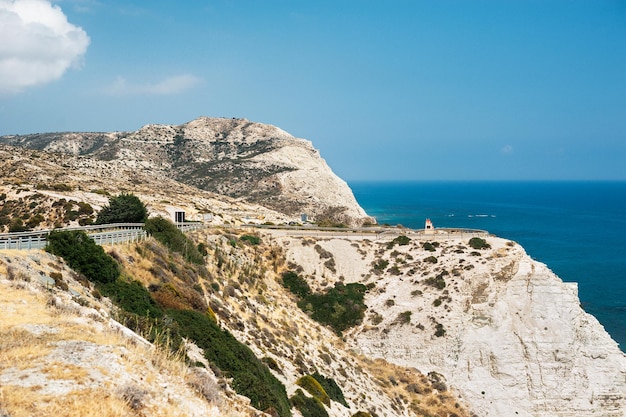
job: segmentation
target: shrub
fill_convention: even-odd
[[[85,275],[90,281],[104,284],[113,282],[120,276],[120,271],[116,262],[98,245],[83,231],[59,231],[53,230],[48,237],[48,241],[45,250],[50,253],[62,257],[69,266],[76,271]]]
[[[434,264],[438,262],[437,258],[433,256],[429,256],[423,260],[425,262]]]
[[[240,237],[239,240],[246,242],[252,245],[257,245],[261,243],[261,240],[259,236],[253,235],[249,235],[247,234]]]
[[[303,417],[328,417],[328,414],[325,409],[321,402],[315,398],[307,397],[300,388],[295,393],[295,395],[290,398],[291,403],[295,408],[299,410]]]
[[[346,401],[343,393],[341,389],[338,385],[332,378],[328,378],[316,372],[311,376],[319,383],[330,398],[331,399],[343,405],[348,408],[349,407]]]
[[[37,213],[33,216],[26,222],[26,226],[29,228],[33,228],[39,226],[40,222],[41,224],[45,219],[42,214]]]
[[[310,288],[306,280],[301,277],[293,271],[288,271],[282,274],[282,283],[285,288],[289,289],[290,292],[302,299],[306,297],[312,293]]]
[[[204,349],[205,357],[213,364],[233,380],[232,386],[238,394],[248,397],[255,408],[262,411],[274,408],[281,417],[292,417],[289,402],[284,385],[272,375],[268,368],[260,361],[248,347],[241,343],[229,332],[220,328],[217,323],[204,314],[188,310],[168,310],[167,315],[176,322],[180,336],[193,340],[200,348]]]
[[[478,237],[474,237],[469,240],[469,246],[474,249],[487,249],[491,247],[484,239]]]
[[[445,279],[444,281],[444,276],[449,275],[448,271],[443,271],[435,277],[428,278],[423,282],[428,285],[441,290],[441,289],[445,288],[446,284]]]
[[[388,266],[389,262],[388,260],[381,259],[377,261],[376,260],[373,264],[373,267],[375,271],[380,271],[380,272],[384,271],[387,266]]]
[[[174,252],[180,253],[189,262],[197,264],[204,264],[204,259],[194,242],[190,239],[182,232],[170,221],[161,217],[145,220],[145,229],[148,235],[150,235]]]
[[[78,212],[82,215],[89,215],[93,214],[94,211],[91,205],[85,202],[79,202],[78,204],[79,208]]]
[[[147,211],[146,207],[139,198],[132,194],[127,194],[123,193],[115,197],[111,197],[109,200],[109,205],[102,208],[97,217],[96,222],[98,224],[123,223],[138,223],[145,222],[147,218]]]
[[[424,242],[422,245],[423,249],[430,252],[434,252],[436,251],[436,247],[430,242]]]
[[[330,407],[330,398],[324,389],[321,385],[313,376],[309,375],[305,375],[297,380],[295,383],[304,389],[316,399],[325,405]]]
[[[401,324],[406,324],[410,323],[412,312],[410,311],[406,311],[399,314],[396,320],[397,323],[403,325]]]
[[[21,218],[16,218],[11,219],[9,226],[9,231],[10,233],[23,232],[28,230],[28,227],[25,226]]]
[[[98,285],[98,288],[101,294],[108,297],[119,307],[123,309],[127,312],[141,316],[156,318],[162,317],[163,313],[142,283],[136,280],[129,280],[121,277],[114,281]]]
[[[364,284],[356,283],[352,283],[345,285],[340,282],[335,284],[335,287],[329,290],[324,294],[312,294],[307,296],[298,303],[299,307],[310,314],[313,319],[334,329],[336,333],[341,334],[342,331],[355,325],[362,320],[366,307],[363,300],[367,289]]]
[[[387,248],[389,249],[393,248],[393,246],[397,244],[401,246],[408,245],[411,240],[411,239],[404,235],[400,235],[387,244]]]

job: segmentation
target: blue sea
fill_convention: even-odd
[[[461,227],[487,230],[491,233],[520,243],[531,257],[546,264],[564,281],[579,283],[579,297],[585,310],[596,317],[626,353],[626,182],[351,182],[350,186],[361,206],[381,224],[400,225],[412,228],[423,228],[426,219],[430,217],[435,227]]]

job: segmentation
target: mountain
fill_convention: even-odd
[[[88,133],[49,133],[0,137],[0,143],[48,152],[65,154],[89,160],[91,165],[99,165],[107,176],[115,176],[120,172],[132,171],[132,175],[151,176],[156,179],[172,179],[189,186],[262,206],[299,219],[302,214],[328,224],[345,224],[356,225],[373,221],[358,204],[347,184],[334,174],[309,141],[296,138],[274,126],[236,119],[201,117],[181,125],[148,125],[134,132]]]

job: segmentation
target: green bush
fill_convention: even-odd
[[[291,412],[289,402],[284,385],[272,375],[267,366],[262,363],[247,346],[241,343],[229,332],[221,329],[217,323],[210,319],[207,315],[188,310],[168,310],[166,314],[174,320],[179,328],[180,336],[192,339],[200,347],[204,350],[206,358],[228,376],[233,379],[232,386],[238,394],[248,397],[255,408],[262,411],[272,408],[276,410],[281,417],[291,417]]]
[[[388,266],[389,262],[390,261],[383,259],[379,259],[381,260],[376,261],[373,263],[373,267],[375,271],[384,271],[387,266]]]
[[[311,375],[321,386],[330,398],[331,399],[343,405],[347,408],[349,407],[346,401],[343,393],[341,389],[338,385],[333,379],[325,377],[317,372]]]
[[[399,314],[396,320],[397,323],[402,324],[406,324],[410,323],[412,312],[410,311],[406,311]]]
[[[97,217],[96,224],[127,223],[141,223],[146,221],[147,217],[147,211],[146,207],[139,198],[132,194],[127,194],[123,193],[109,199],[109,205],[102,208]]]
[[[445,276],[450,274],[446,271],[443,271],[436,276],[437,277],[432,277],[425,280],[425,284],[441,290],[441,289],[445,288],[446,284],[444,277]]]
[[[282,274],[282,283],[285,288],[289,289],[290,292],[302,299],[306,297],[312,293],[310,288],[306,280],[301,277],[293,271],[288,271]]]
[[[113,282],[120,276],[120,270],[113,258],[106,254],[102,247],[98,245],[83,231],[57,231],[55,230],[50,232],[45,250],[50,253],[62,257],[69,266],[76,271],[81,273],[87,277],[90,281],[104,284]]]
[[[108,297],[119,307],[130,313],[142,316],[157,318],[162,317],[163,313],[142,283],[136,280],[127,280],[121,277],[114,281],[104,284],[100,284],[98,288],[101,294]]]
[[[313,376],[309,375],[305,375],[297,380],[296,384],[303,388],[311,395],[316,399],[325,405],[330,407],[330,398],[324,389],[321,385]]]
[[[469,240],[469,246],[474,249],[487,249],[491,247],[484,239],[478,237],[474,237]]]
[[[249,235],[247,234],[242,236],[238,239],[241,241],[246,242],[252,245],[257,245],[261,243],[261,240],[259,236],[253,235]]]
[[[335,284],[335,287],[329,290],[324,294],[311,294],[298,302],[298,306],[311,315],[314,320],[331,327],[339,334],[345,330],[357,324],[362,320],[366,307],[363,300],[367,289],[364,284],[356,283],[352,283],[345,285],[340,282]]]
[[[430,242],[424,242],[422,245],[423,249],[430,252],[435,252],[436,250],[435,246]]]
[[[393,248],[393,246],[397,244],[401,246],[408,245],[411,240],[411,239],[404,235],[400,235],[387,244],[387,248],[389,249]]]
[[[295,393],[290,399],[292,405],[299,410],[303,417],[328,417],[328,414],[325,409],[323,405],[320,401],[315,398],[309,397],[305,395],[301,389],[297,389]]]
[[[437,258],[433,256],[430,256],[426,258],[425,257],[423,261],[425,262],[434,264],[438,262]]]
[[[197,264],[204,264],[204,259],[202,255],[199,251],[197,245],[182,232],[170,221],[161,217],[156,217],[145,221],[145,229],[148,235],[152,236],[172,251],[180,253],[187,261]]]
[[[25,231],[29,230],[27,226],[25,226],[22,219],[17,217],[15,217],[10,221],[9,228],[9,233],[25,232]]]
[[[444,326],[442,325],[443,324],[437,323],[435,327],[436,330],[434,335],[437,337],[441,337],[445,336],[446,332]]]

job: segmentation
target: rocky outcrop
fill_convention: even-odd
[[[364,282],[372,287],[366,299],[368,310],[364,323],[347,335],[353,346],[368,357],[380,357],[402,366],[415,367],[424,373],[437,372],[461,392],[478,416],[593,416],[614,417],[626,415],[626,357],[597,320],[581,308],[576,283],[565,283],[544,265],[531,259],[518,244],[494,237],[485,238],[492,247],[481,250],[468,249],[468,236],[428,236],[411,234],[412,240],[409,245],[388,247],[392,237],[373,242],[351,242],[338,239],[321,240],[316,243],[334,255],[336,272],[320,269],[320,264],[309,245],[288,244],[288,257],[292,263],[300,265],[313,283],[343,276],[347,280]],[[436,242],[435,246],[422,246],[425,241]]]
[[[359,224],[370,219],[357,202],[347,184],[334,174],[309,141],[296,138],[279,128],[242,119],[234,119],[202,117],[182,125],[148,125],[135,132],[91,133],[59,133],[1,137],[0,143],[46,151],[85,156],[148,175],[172,178],[182,183],[247,202],[259,204],[274,210],[294,216],[302,214],[332,223]]]

